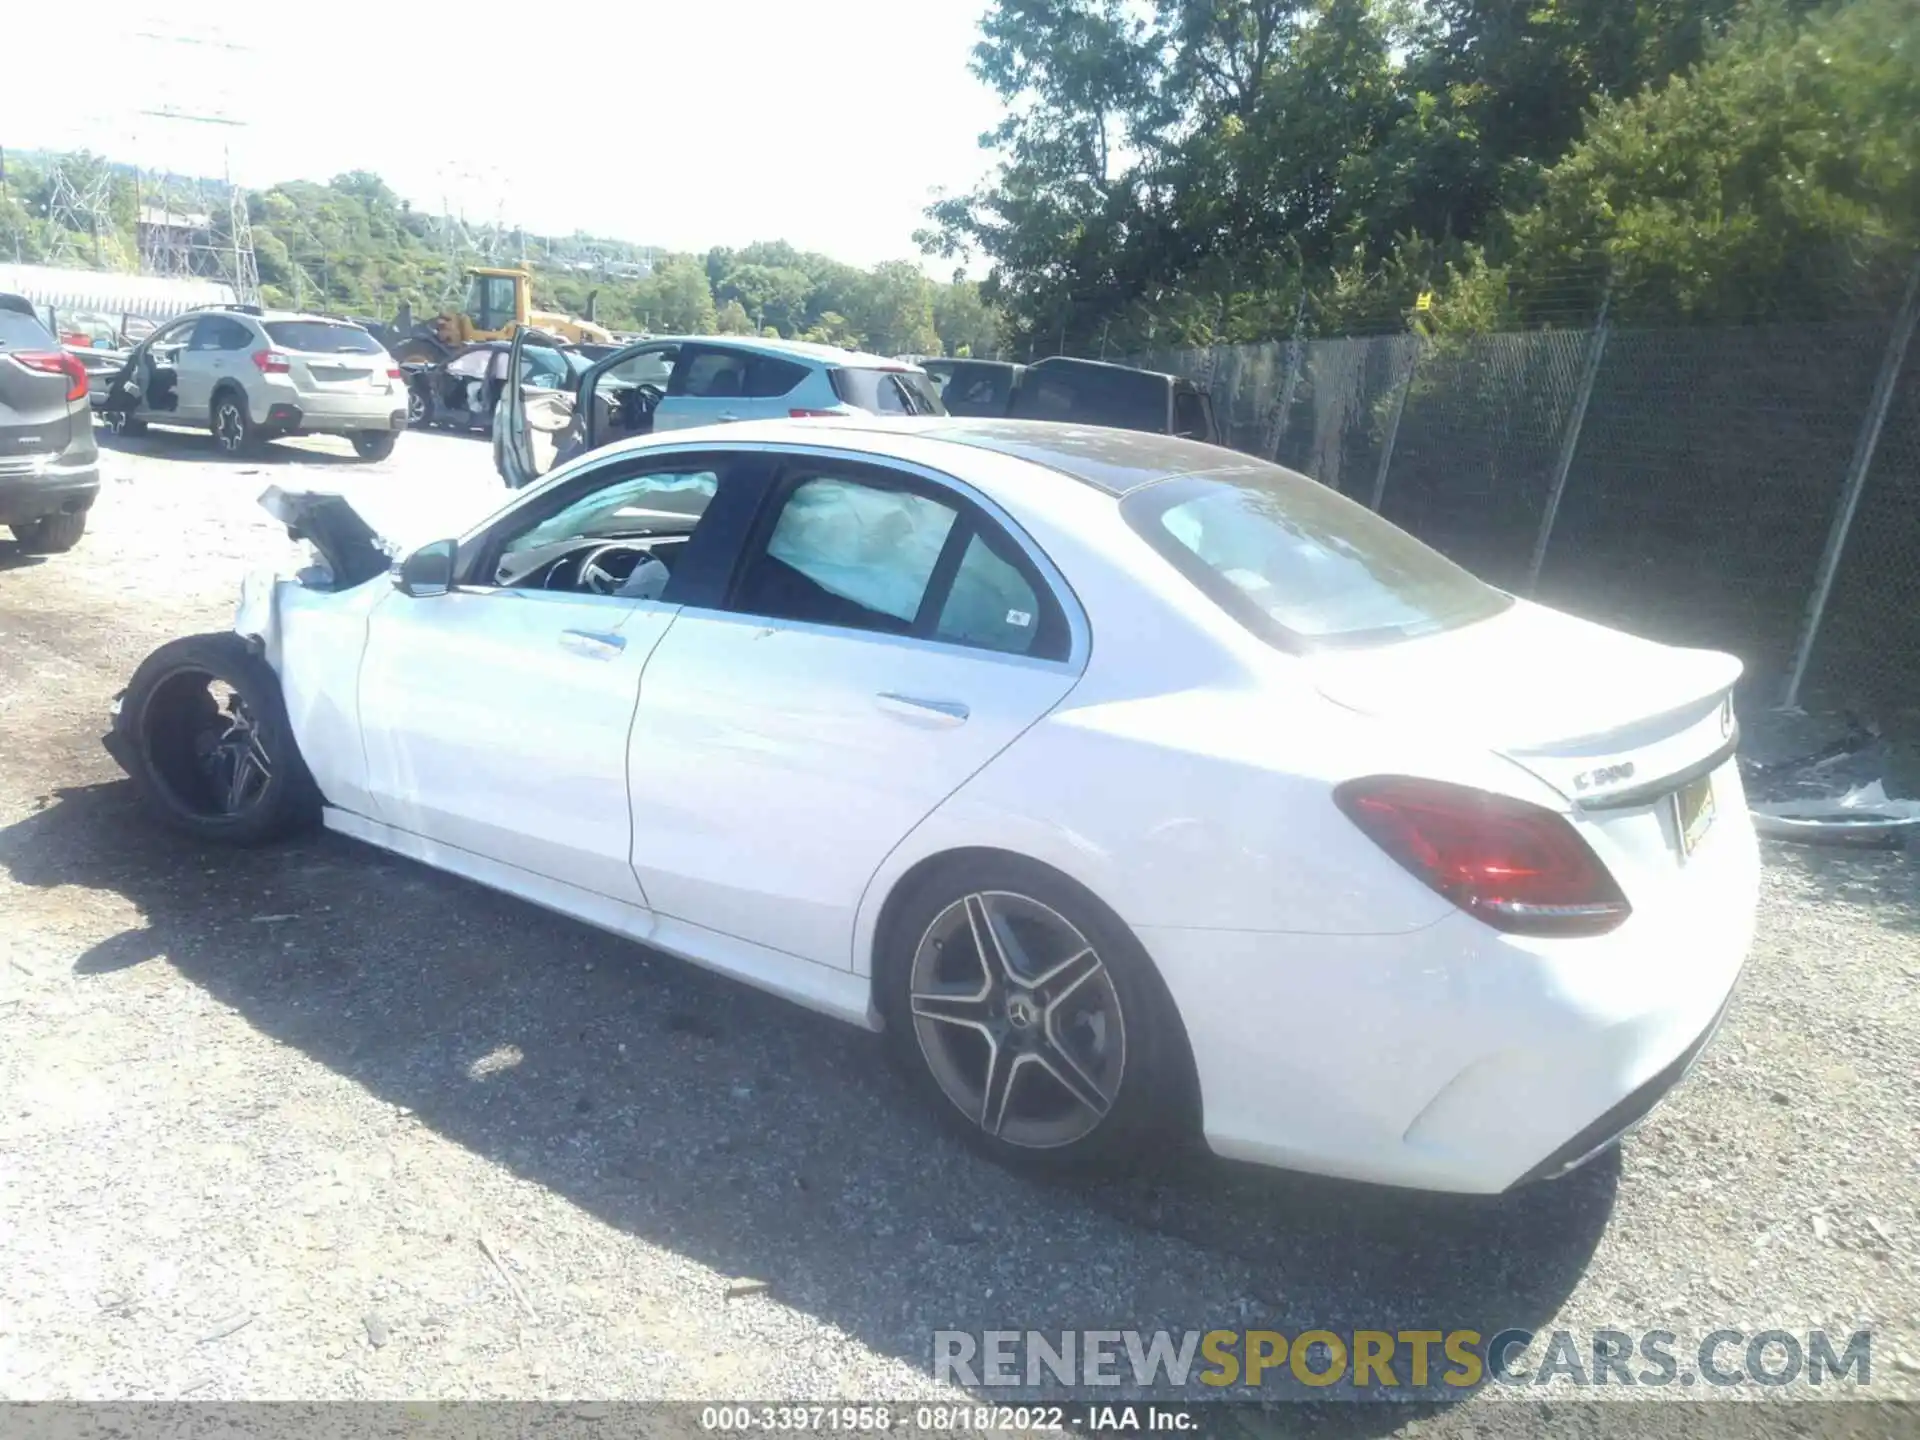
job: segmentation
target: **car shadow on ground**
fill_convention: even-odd
[[[154,830],[124,781],[59,790],[0,835],[0,864],[23,886],[83,886],[124,895],[147,922],[93,946],[74,965],[78,977],[166,962],[266,1034],[342,1074],[459,1144],[556,1192],[607,1223],[729,1275],[765,1279],[777,1299],[927,1371],[935,1329],[1479,1329],[1530,1328],[1554,1314],[1581,1276],[1611,1213],[1620,1170],[1613,1154],[1561,1181],[1496,1198],[1437,1197],[1281,1174],[1196,1157],[1161,1174],[1092,1186],[1038,1184],[997,1169],[941,1133],[884,1059],[876,1038],[449,876],[324,834],[263,851],[206,851]],[[1384,1433],[1426,1407],[1348,1405],[1332,1433]]]
[[[0,537],[0,572],[25,569],[45,563],[48,557],[44,555],[30,552],[11,539]]]
[[[324,449],[277,440],[258,442],[239,455],[224,454],[217,449],[211,435],[204,430],[150,428],[138,436],[116,435],[102,426],[96,426],[96,440],[101,450],[135,455],[150,459],[239,466],[257,466],[263,464],[298,464],[356,466],[366,464],[352,450],[349,441],[335,437],[321,437],[330,448]]]

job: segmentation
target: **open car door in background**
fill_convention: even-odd
[[[495,448],[501,476],[510,488],[519,489],[535,483],[577,448],[565,444],[575,424],[577,402],[568,368],[533,363],[537,356],[528,352],[543,350],[558,354],[563,341],[524,326],[516,328],[507,368],[508,379],[500,406],[500,425]]]

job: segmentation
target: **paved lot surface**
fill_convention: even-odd
[[[1037,1187],[975,1161],[917,1113],[871,1039],[464,883],[326,836],[262,853],[207,853],[150,829],[98,742],[110,698],[148,649],[177,634],[225,627],[243,572],[299,556],[253,500],[267,483],[338,483],[382,507],[448,531],[501,500],[483,441],[413,434],[385,464],[359,466],[329,440],[280,445],[255,461],[219,463],[201,436],[157,436],[113,450],[94,527],[76,553],[40,561],[0,552],[0,1398],[827,1398],[935,1396],[930,1334],[940,1328],[1577,1328],[1873,1331],[1873,1392],[1920,1390],[1920,891],[1912,859],[1770,852],[1760,943],[1720,1039],[1682,1089],[1617,1154],[1561,1183],[1495,1201],[1427,1198],[1212,1165],[1092,1190]],[[1485,1430],[1494,1402],[1404,1418],[1372,1408],[1349,1429]]]

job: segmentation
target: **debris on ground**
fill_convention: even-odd
[[[206,1344],[233,1334],[249,1325],[255,1317],[252,1312],[240,1312],[229,1316],[216,1323],[198,1337],[198,1343]]]
[[[1843,795],[1822,799],[1752,802],[1750,806],[1756,830],[1763,836],[1806,843],[1869,846],[1899,846],[1920,822],[1920,801],[1888,798],[1881,780],[1848,789]]]

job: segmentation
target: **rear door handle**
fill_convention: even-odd
[[[949,727],[964,723],[970,716],[969,707],[960,701],[912,696],[883,691],[876,696],[876,702],[881,709],[900,718],[922,724]]]
[[[601,659],[613,659],[625,649],[625,639],[618,634],[568,629],[560,632],[559,643],[562,648],[586,658]]]

